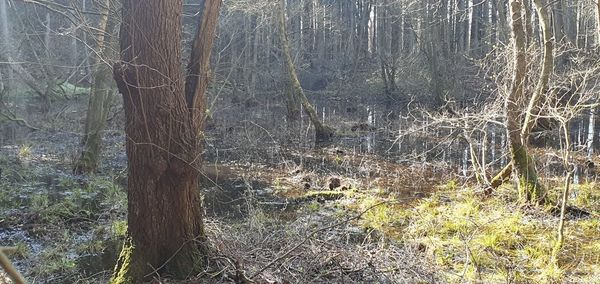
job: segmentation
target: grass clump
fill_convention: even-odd
[[[565,245],[560,255],[557,263],[551,261],[552,249],[555,243],[557,218],[540,210],[529,212],[519,207],[509,195],[514,195],[514,189],[507,187],[501,188],[494,197],[483,198],[475,195],[471,189],[458,189],[448,186],[451,190],[441,190],[430,197],[419,201],[406,215],[408,225],[403,228],[402,240],[407,243],[416,245],[431,256],[444,273],[448,282],[455,283],[473,282],[492,283],[504,282],[511,283],[550,283],[557,282],[592,283],[597,280],[600,249],[600,222],[597,218],[577,219],[568,222]],[[584,200],[577,201],[597,214],[600,204],[592,192]]]
[[[431,257],[448,283],[583,283],[597,283],[600,273],[600,219],[596,217],[600,211],[600,190],[594,185],[577,186],[577,196],[573,197],[571,203],[591,213],[591,218],[572,218],[566,221],[565,242],[556,262],[552,258],[552,252],[555,245],[558,217],[543,208],[520,208],[514,188],[508,186],[499,188],[493,196],[482,196],[467,188],[459,188],[451,182],[429,197],[417,201],[409,206],[401,205],[384,197],[364,194],[356,197],[354,204],[350,206],[354,211],[360,212],[384,201],[388,201],[371,209],[361,217],[360,223],[364,228],[378,230],[385,236],[417,248]],[[561,191],[556,188],[552,191]]]
[[[125,238],[127,234],[127,230],[128,226],[126,220],[117,220],[111,223],[111,236],[116,239]]]

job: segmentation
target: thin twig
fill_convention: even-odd
[[[253,279],[259,275],[267,269],[272,266],[279,261],[286,257],[291,253],[307,242],[308,240],[312,239],[315,235],[319,233],[333,228],[347,223],[354,220],[361,218],[364,214],[376,207],[380,206],[384,204],[390,203],[390,201],[385,201],[378,203],[369,207],[363,211],[356,215],[352,217],[333,224],[331,225],[320,228],[313,231],[302,241],[290,249],[280,256],[274,259],[251,276],[250,279]]]

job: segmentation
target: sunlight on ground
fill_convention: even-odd
[[[454,283],[474,282],[489,283],[545,283],[558,282],[581,283],[595,283],[600,277],[600,222],[597,217],[600,209],[600,190],[593,184],[576,187],[578,194],[574,204],[592,212],[595,217],[568,220],[566,224],[566,242],[559,256],[557,267],[550,260],[553,247],[555,243],[558,218],[537,208],[528,210],[517,206],[515,191],[509,186],[499,189],[494,196],[485,197],[474,194],[471,188],[456,189],[450,185],[442,187],[440,191],[425,199],[415,202],[414,206],[404,207],[385,205],[379,206],[364,214],[360,222],[364,227],[379,230],[389,238],[415,246],[428,254],[441,269],[447,281]],[[366,196],[358,204],[359,209],[363,209],[385,200]]]

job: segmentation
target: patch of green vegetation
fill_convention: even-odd
[[[550,283],[566,281],[576,283],[592,283],[594,279],[590,272],[598,263],[598,257],[594,258],[593,251],[598,255],[600,246],[600,222],[595,219],[582,219],[569,222],[567,226],[567,240],[556,264],[551,261],[552,249],[556,240],[556,227],[557,219],[546,213],[539,213],[544,216],[526,216],[516,202],[507,202],[502,197],[506,195],[515,195],[514,189],[505,187],[498,190],[497,197],[483,199],[474,195],[471,189],[446,190],[438,192],[431,197],[420,201],[407,213],[408,225],[403,228],[401,239],[407,243],[414,243],[424,248],[445,273],[448,282],[455,283],[473,282],[492,283],[503,282]],[[440,202],[448,199],[452,201]]]
[[[41,194],[36,194],[32,196],[31,201],[31,207],[32,211],[43,211],[47,209],[49,205],[49,202],[48,195],[43,193],[39,193]]]
[[[106,249],[107,243],[105,240],[101,239],[91,239],[91,240],[78,244],[76,250],[79,254],[97,254],[101,253]]]
[[[458,181],[455,179],[450,179],[446,184],[441,187],[444,189],[450,191],[457,190],[458,188]]]
[[[525,209],[519,206],[517,190],[508,185],[498,188],[492,197],[479,196],[471,188],[460,188],[455,181],[450,181],[430,197],[419,200],[409,205],[400,206],[392,201],[385,204],[386,196],[370,191],[364,191],[353,195],[354,203],[346,205],[357,213],[372,208],[360,218],[359,224],[369,230],[374,229],[387,237],[421,249],[438,265],[447,283],[563,283],[593,283],[600,278],[600,220],[596,217],[568,220],[565,233],[566,239],[557,262],[552,261],[552,250],[556,243],[558,218],[543,208]],[[574,186],[577,196],[568,202],[597,216],[600,211],[600,191],[595,184]],[[560,196],[561,188],[549,188],[549,194]],[[538,213],[531,214],[532,210]]]
[[[114,238],[124,238],[127,234],[127,227],[128,229],[127,221],[123,220],[115,220],[111,225],[111,236]]]
[[[20,159],[24,159],[28,158],[31,154],[32,150],[32,146],[28,144],[22,144],[19,148],[18,152],[18,156]]]
[[[573,185],[572,192],[575,193],[575,197],[573,201],[573,205],[584,208],[588,208],[596,206],[600,203],[600,187],[595,183],[588,183],[584,184],[578,185]]]
[[[7,187],[6,189],[0,181],[0,208],[4,208],[7,206],[12,206],[12,197]]]
[[[378,197],[367,195],[365,195],[354,205],[356,210],[362,212],[368,209],[363,215],[359,222],[366,230],[374,229],[381,233],[387,237],[395,238],[399,237],[402,232],[402,227],[405,226],[407,219],[407,212],[402,208],[396,205],[387,203],[382,199]]]
[[[306,205],[306,209],[310,212],[314,213],[320,211],[322,207],[322,204],[316,201],[312,201],[314,202],[311,202]]]
[[[68,248],[71,243],[72,237],[69,231],[64,231],[60,238],[56,241],[54,246],[46,248],[37,258],[38,262],[32,269],[32,274],[43,279],[47,279],[58,274],[65,274],[73,272],[77,269],[77,264],[75,259],[69,253]]]
[[[336,191],[309,191],[302,197],[300,199],[308,201],[316,200],[319,201],[327,201],[340,199],[344,197],[345,193],[344,192]]]
[[[18,258],[25,258],[29,256],[30,252],[28,244],[22,241],[19,241],[21,242],[17,242],[13,247],[15,248],[15,251],[11,254],[14,256]]]

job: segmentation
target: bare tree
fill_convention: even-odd
[[[292,85],[292,96],[295,96],[301,103],[304,109],[315,129],[315,143],[318,145],[323,145],[331,142],[335,135],[335,130],[329,126],[320,121],[314,108],[310,103],[304,93],[299,81],[290,51],[289,42],[287,38],[285,25],[285,0],[279,0],[278,7],[278,17],[279,35],[282,46],[286,69],[288,75]],[[288,96],[288,100],[292,100],[291,96]]]
[[[526,51],[526,37],[522,13],[523,5],[523,1],[519,0],[511,0],[510,4],[512,16],[512,31],[514,46],[514,76],[510,93],[506,100],[506,124],[513,166],[519,180],[519,191],[520,199],[526,201],[539,200],[544,199],[543,186],[538,179],[535,163],[527,151],[527,142],[522,135],[523,128],[520,119],[522,112],[522,107],[518,104],[525,99],[525,88],[527,72]]]
[[[100,158],[103,132],[105,128],[114,92],[111,63],[113,63],[117,55],[117,38],[115,28],[118,23],[118,17],[110,12],[119,12],[115,7],[116,5],[114,0],[104,0],[101,6],[101,14],[99,24],[99,31],[96,39],[98,56],[96,69],[94,72],[94,79],[89,99],[85,125],[84,134],[82,141],[83,147],[82,152],[74,167],[74,172],[79,174],[92,172],[96,170]]]
[[[128,166],[128,236],[121,253],[111,283],[139,283],[155,273],[165,272],[178,277],[184,277],[200,269],[207,250],[202,211],[198,189],[198,180],[205,111],[205,95],[209,81],[209,61],[221,4],[221,0],[205,0],[193,44],[191,56],[186,73],[181,70],[182,52],[182,26],[183,0],[152,0],[148,1],[124,0],[122,10],[121,45],[121,61],[115,65],[115,79],[123,97],[126,120]]]

